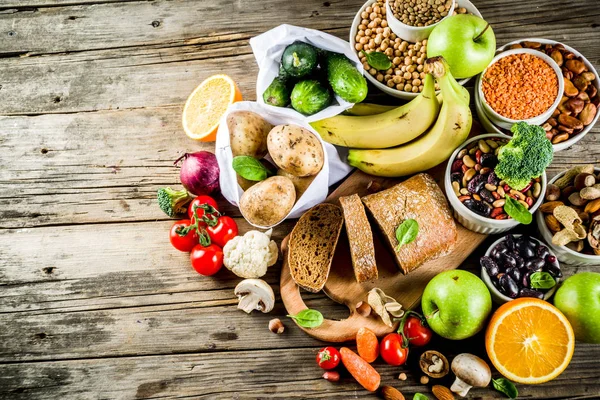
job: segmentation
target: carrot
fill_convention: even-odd
[[[377,337],[374,332],[369,329],[365,327],[359,329],[356,336],[357,350],[360,357],[369,363],[373,362],[378,358],[379,354],[379,343]]]
[[[377,390],[380,384],[380,375],[371,365],[361,358],[349,348],[343,347],[340,350],[341,360],[347,370],[357,381],[360,384],[367,390],[373,392]]]

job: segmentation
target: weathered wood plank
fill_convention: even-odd
[[[58,224],[73,224],[105,222],[143,221],[167,218],[156,205],[156,189],[165,186],[180,187],[178,169],[173,166],[173,161],[186,151],[212,150],[214,144],[191,141],[183,132],[180,121],[181,107],[158,108],[20,117],[0,117],[0,226],[5,228],[24,227]],[[568,151],[557,153],[549,171],[550,176],[575,163],[600,161],[600,128],[596,127],[585,139]],[[227,214],[239,216],[239,211],[223,199],[220,203]]]
[[[198,354],[114,358],[87,360],[44,362],[0,365],[0,397],[17,400],[37,398],[52,399],[70,398],[85,399],[180,398],[191,397],[201,399],[255,399],[259,398],[286,399],[372,399],[380,398],[364,390],[347,373],[342,373],[342,380],[335,385],[320,378],[322,372],[313,361],[318,346],[309,348],[273,350],[222,352]],[[518,385],[521,397],[533,399],[593,399],[600,391],[599,361],[594,347],[589,345],[577,346],[574,360],[564,373],[556,379],[543,385]],[[380,360],[374,364],[382,377],[382,384],[392,385],[401,390],[408,400],[416,392],[426,393],[432,398],[430,387],[418,384],[420,374],[414,364],[398,368],[385,365]],[[501,394],[490,389],[473,388],[469,394],[469,398],[503,398]],[[404,382],[397,380],[398,372],[407,372],[408,379]],[[455,351],[473,345],[469,342],[461,342],[459,349],[454,342]],[[272,342],[288,341],[285,334],[280,337],[271,337]],[[440,349],[445,352],[451,343],[444,343]],[[443,384],[449,385],[446,379]]]

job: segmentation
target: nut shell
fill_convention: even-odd
[[[447,359],[444,355],[437,351],[433,350],[429,350],[424,352],[421,356],[419,361],[419,365],[423,373],[433,378],[439,379],[447,375],[450,369],[450,365]],[[432,358],[435,356],[439,357],[443,363],[443,367],[441,372],[433,372],[429,371],[429,367],[433,365]]]

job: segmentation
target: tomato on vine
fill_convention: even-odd
[[[425,346],[430,342],[433,335],[432,331],[428,326],[425,318],[417,312],[411,311],[407,311],[402,320],[398,331],[403,336],[405,345],[413,345],[419,347]]]
[[[383,338],[380,345],[380,354],[384,361],[390,365],[394,366],[398,366],[402,365],[406,362],[408,355],[409,350],[408,347],[405,347],[404,342],[402,336],[397,333],[390,333]]]
[[[196,229],[190,229],[191,221],[186,219],[178,221],[171,227],[169,234],[169,238],[172,245],[178,250],[184,252],[190,252],[194,246],[199,243],[199,240]]]
[[[201,221],[206,211],[210,212],[213,211],[218,211],[218,207],[216,201],[212,197],[205,195],[201,195],[196,197],[195,197],[189,205],[187,211],[189,219],[194,223],[195,219],[194,213],[196,213]],[[213,207],[212,209],[208,207],[207,206]]]

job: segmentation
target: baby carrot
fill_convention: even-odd
[[[366,327],[361,327],[356,335],[357,351],[360,357],[369,363],[371,363],[375,361],[379,355],[379,343],[375,333]]]
[[[351,350],[343,346],[340,350],[341,360],[348,372],[367,390],[373,392],[377,390],[380,384],[380,374],[368,363]]]

